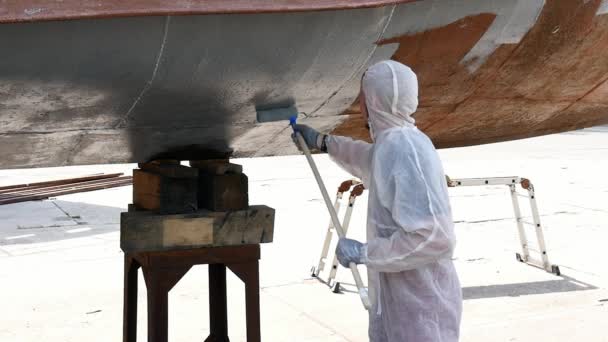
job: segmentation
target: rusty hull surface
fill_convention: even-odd
[[[498,2],[484,0],[354,1],[274,1],[271,8],[266,1],[208,1],[144,2],[143,1],[50,1],[44,6],[28,6],[28,1],[0,1],[0,43],[6,52],[0,62],[0,168],[32,167],[145,161],[156,158],[205,159],[229,154],[238,157],[296,154],[285,123],[255,124],[255,106],[298,103],[302,121],[327,132],[369,139],[354,101],[358,94],[359,80],[366,66],[390,57],[411,66],[420,78],[420,107],[415,116],[420,128],[430,136],[438,147],[464,146],[508,140],[581,128],[608,123],[608,0],[505,0]]]
[[[547,0],[533,24],[519,42],[501,44],[472,70],[467,66],[475,60],[466,61],[465,57],[484,37],[498,19],[496,12],[472,13],[448,24],[418,33],[401,35],[382,40],[379,44],[398,44],[399,48],[391,58],[411,66],[418,76],[420,84],[420,107],[415,116],[419,127],[429,135],[438,147],[455,147],[503,141],[584,128],[608,122],[608,20],[606,1]],[[354,116],[333,131],[338,134],[346,134],[369,139],[359,116]],[[350,113],[356,113],[355,107]]]

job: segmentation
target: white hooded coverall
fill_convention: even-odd
[[[368,266],[369,288],[371,302],[369,336],[371,342],[447,342],[458,341],[462,306],[462,297],[460,283],[451,258],[455,244],[455,235],[445,176],[439,156],[429,138],[415,127],[412,115],[418,107],[418,88],[417,77],[409,67],[394,61],[383,61],[369,68],[361,82],[366,101],[373,144],[338,136],[327,136],[327,149],[331,158],[348,172],[361,179],[369,190],[369,199],[367,225],[367,241],[362,250],[362,261]]]

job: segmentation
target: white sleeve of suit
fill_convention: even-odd
[[[375,209],[371,215],[372,222],[381,233],[369,241],[362,257],[369,268],[382,272],[398,272],[417,268],[440,259],[451,257],[455,244],[449,199],[443,171],[437,153],[423,143],[409,143],[420,138],[417,133],[396,133],[388,137],[394,141],[376,147],[373,171],[373,183],[375,194],[370,200],[370,206],[374,205]]]
[[[453,241],[443,234],[441,229],[435,228],[428,229],[420,229],[413,232],[407,232],[403,230],[396,231],[390,238],[375,238],[368,242],[364,249],[364,262],[369,268],[379,272],[399,272],[407,270],[415,269],[445,257],[451,257],[453,250]]]
[[[362,180],[365,185],[367,182],[369,174],[371,155],[373,145],[364,141],[356,140],[346,137],[329,135],[326,141],[328,154],[333,161],[350,174]]]

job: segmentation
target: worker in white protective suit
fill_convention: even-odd
[[[369,191],[367,227],[367,244],[344,238],[339,241],[336,253],[341,264],[347,268],[351,261],[368,267],[370,299],[373,305],[370,313],[369,337],[371,342],[458,342],[462,305],[462,295],[459,280],[451,258],[455,244],[455,236],[445,176],[441,161],[430,139],[415,126],[415,121],[411,116],[418,107],[418,88],[417,77],[409,67],[394,61],[383,61],[369,68],[363,76],[360,100],[362,115],[367,119],[373,144],[344,137],[321,134],[306,125],[296,125],[295,130],[301,133],[309,148],[327,152],[333,160],[348,172],[361,179]]]

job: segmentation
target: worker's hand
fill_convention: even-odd
[[[292,127],[294,127],[294,131],[300,133],[304,139],[308,148],[311,150],[323,150],[323,140],[325,136],[309,126],[297,124]],[[293,133],[292,138],[300,150],[300,146],[296,138],[295,133]]]
[[[337,258],[341,265],[348,268],[351,262],[353,262],[356,264],[363,264],[366,257],[365,255],[365,245],[358,241],[350,239],[345,238],[341,238],[337,246],[336,251]]]

